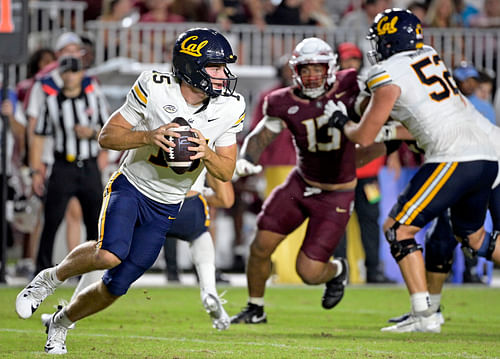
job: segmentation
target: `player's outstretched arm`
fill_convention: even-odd
[[[178,124],[172,123],[158,127],[157,129],[149,131],[134,131],[132,126],[118,111],[106,122],[99,135],[98,140],[101,147],[118,151],[136,148],[146,145],[154,145],[158,146],[167,152],[170,151],[168,146],[175,147],[174,143],[167,140],[165,136],[170,136],[179,137],[178,133],[168,130],[171,128],[180,126]]]
[[[262,153],[269,144],[278,136],[282,129],[282,121],[278,119],[272,119],[265,117],[246,137],[240,151],[240,158],[237,162],[236,167],[236,175],[240,176],[240,177],[252,175],[258,173],[262,170],[262,166],[257,164]]]

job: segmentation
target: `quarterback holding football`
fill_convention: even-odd
[[[103,148],[127,151],[119,167],[107,184],[99,221],[99,238],[92,242],[87,242],[74,249],[59,265],[40,272],[16,298],[16,311],[21,318],[29,318],[47,296],[51,294],[65,279],[97,269],[107,269],[101,281],[91,285],[54,314],[47,324],[48,336],[45,351],[52,354],[63,354],[67,352],[65,341],[68,327],[76,321],[103,310],[128,291],[129,286],[144,273],[156,260],[171,226],[187,193],[204,168],[214,177],[222,181],[231,180],[234,171],[237,151],[236,134],[242,130],[245,113],[245,100],[235,91],[236,79],[226,65],[236,62],[236,58],[227,39],[215,30],[196,27],[180,34],[173,49],[173,73],[163,73],[152,70],[143,72],[129,91],[125,102],[110,118],[101,131],[99,142]],[[174,171],[162,153],[170,153],[179,141],[169,140],[181,136],[175,129],[181,126],[173,121],[179,117],[186,120],[195,135],[186,139],[194,144],[186,149],[196,153],[188,158],[195,163],[184,171]]]

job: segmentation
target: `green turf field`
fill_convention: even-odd
[[[349,286],[342,302],[334,310],[326,311],[319,306],[323,287],[275,287],[268,288],[266,309],[269,322],[263,325],[233,325],[225,332],[218,332],[211,328],[211,323],[200,302],[198,289],[193,287],[172,287],[148,289],[131,289],[128,294],[105,311],[77,323],[76,329],[69,331],[67,340],[68,358],[310,358],[500,358],[500,290],[483,287],[447,287],[443,301],[446,322],[440,334],[415,333],[407,334],[389,334],[378,331],[389,317],[403,313],[410,306],[406,290],[402,287],[366,287]],[[0,358],[48,358],[43,351],[46,336],[40,322],[40,313],[51,311],[59,298],[70,298],[73,288],[61,288],[44,302],[32,318],[25,320],[18,319],[13,307],[19,288],[0,288]],[[227,287],[226,308],[231,316],[239,311],[246,301],[246,288]]]

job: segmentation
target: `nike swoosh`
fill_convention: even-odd
[[[345,91],[335,94],[336,99],[338,99],[345,95],[347,91]]]
[[[168,216],[169,221],[170,220],[172,220],[176,219],[176,217]]]
[[[211,119],[208,119],[208,122],[211,122],[216,120],[219,118],[215,118]]]
[[[265,319],[266,316],[265,313],[260,317],[256,316],[258,315],[254,315],[250,318],[250,322],[253,323],[257,323],[262,320]]]
[[[347,211],[348,210],[338,207],[336,207],[336,212],[341,213],[346,213]]]

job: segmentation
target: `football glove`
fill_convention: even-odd
[[[324,108],[324,115],[329,117],[328,125],[331,127],[335,127],[341,131],[349,119],[347,116],[347,110],[345,105],[339,100],[336,105],[335,102],[330,99],[326,104]]]
[[[397,137],[397,124],[392,122],[390,122],[384,125],[383,125],[376,137],[374,141],[374,142],[378,143],[388,141],[395,140]]]
[[[256,165],[252,163],[247,160],[242,158],[243,159],[238,159],[236,162],[235,170],[235,174],[240,177],[243,177],[253,175],[261,172],[263,168],[262,167],[261,165]]]

